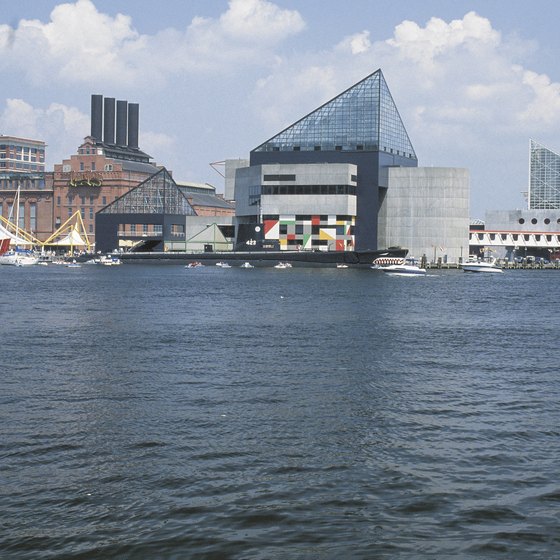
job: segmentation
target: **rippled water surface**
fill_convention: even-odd
[[[457,271],[436,271],[424,278],[390,278],[374,270],[205,268],[188,270],[180,266],[0,267],[2,389],[0,396],[0,558],[4,559],[69,558],[340,559],[425,559],[560,558],[560,368],[558,300],[560,277],[559,271],[508,271],[502,275],[470,275]]]

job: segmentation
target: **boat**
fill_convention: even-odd
[[[422,276],[426,275],[426,270],[421,268],[416,265],[406,264],[394,264],[385,266],[379,268],[385,273],[396,276]]]
[[[113,255],[106,255],[99,258],[99,264],[101,264],[105,266],[113,266],[122,265],[121,260],[117,257]]]
[[[201,262],[197,261],[195,261],[186,265],[185,268],[197,268],[204,267],[204,266]]]
[[[336,266],[336,268],[343,269],[348,268],[348,265],[347,265],[343,263],[338,263]]]
[[[292,267],[291,263],[285,262],[280,262],[274,266],[274,268],[281,269],[283,269],[292,268]]]
[[[463,264],[462,268],[464,272],[485,273],[503,273],[503,271],[496,263],[496,259],[492,257],[491,259],[487,260],[470,260]]]
[[[14,249],[8,250],[12,238],[2,239],[0,246],[0,265],[27,266],[36,265],[39,261],[39,257],[31,250],[22,248],[17,245],[18,243],[25,244],[26,242],[20,236],[18,222],[19,224],[19,207],[20,187],[18,186],[14,201],[12,205],[12,210],[15,206],[16,211],[15,222],[15,232],[13,240],[15,241],[16,245]]]
[[[255,267],[248,262],[244,262],[240,267],[240,268],[244,268],[248,269],[253,268]]]
[[[77,262],[75,261],[77,260],[72,260],[74,261],[68,262],[64,265],[69,268],[80,268],[81,266],[81,264]]]
[[[7,252],[0,256],[0,264],[4,265],[21,266],[28,266],[35,265],[39,262],[39,258],[32,251],[21,249],[16,247],[16,248]]]
[[[216,263],[216,266],[223,268],[231,268],[231,267],[227,262],[223,262],[221,261]]]

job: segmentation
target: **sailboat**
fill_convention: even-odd
[[[19,210],[20,186],[18,186],[12,208],[12,212],[15,205],[16,210],[15,229],[15,236],[10,236],[10,240],[15,241],[15,247],[13,250],[9,250],[0,255],[0,264],[4,265],[21,266],[28,266],[37,264],[39,260],[39,257],[33,253],[33,251],[19,247],[19,244],[29,244],[25,240],[20,237],[19,226]],[[2,246],[4,246],[4,240],[2,240]]]

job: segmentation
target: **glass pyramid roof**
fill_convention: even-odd
[[[187,215],[196,215],[195,211],[189,203],[186,197],[179,188],[166,169],[162,169],[136,187],[132,189],[101,210],[100,213],[109,214],[164,214]]]
[[[530,173],[529,196],[529,209],[560,209],[560,155],[550,150],[533,140],[530,140]]]
[[[254,152],[285,151],[386,151],[417,160],[415,152],[381,71],[378,70],[359,82],[256,148]]]

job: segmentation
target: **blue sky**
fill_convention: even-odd
[[[140,147],[173,172],[176,179],[213,183],[221,191],[223,180],[208,164],[228,158],[247,157],[252,148],[375,70],[381,67],[422,166],[467,167],[471,174],[471,216],[483,219],[485,210],[522,208],[528,179],[528,146],[530,137],[556,151],[560,151],[560,37],[557,31],[560,7],[554,2],[431,0],[384,3],[367,0],[332,1],[274,0],[163,0],[158,3],[141,0],[78,0],[64,3],[51,0],[0,0],[0,134],[25,136],[46,140],[48,167],[71,155],[89,132],[90,94],[96,93],[140,103]]]

